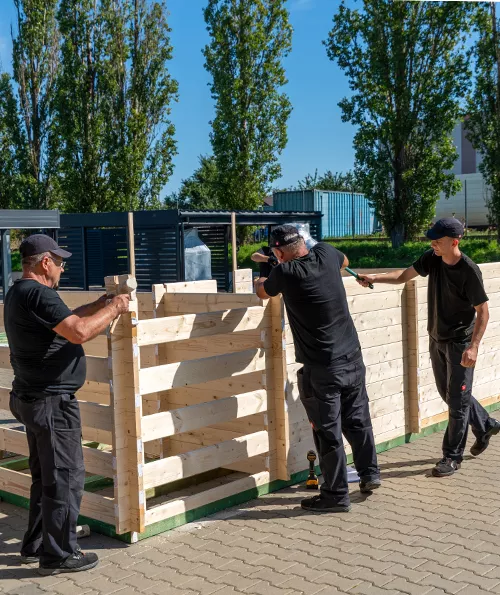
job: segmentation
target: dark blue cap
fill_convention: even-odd
[[[19,247],[20,254],[22,259],[44,253],[49,252],[62,258],[67,258],[71,257],[71,253],[59,247],[57,243],[50,237],[44,234],[33,234],[24,240]]]
[[[443,237],[460,238],[464,235],[464,228],[461,222],[454,218],[444,218],[437,221],[432,228],[427,231],[426,237],[432,240],[442,239]]]

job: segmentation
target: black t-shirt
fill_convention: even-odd
[[[283,295],[294,340],[297,362],[309,365],[327,365],[342,356],[351,353],[360,347],[358,336],[349,311],[341,271],[344,255],[331,245],[320,242],[311,249],[308,255],[277,266],[272,270],[270,276],[264,283],[264,288],[268,296]]]
[[[17,394],[38,397],[66,393],[73,394],[84,384],[86,375],[86,365],[83,347],[72,343],[55,333],[52,329],[72,314],[55,290],[30,279],[22,279],[15,282],[7,294],[4,309],[5,328],[9,344],[11,363],[14,373],[13,389]]]
[[[429,275],[428,290],[428,332],[433,339],[441,342],[458,341],[470,339],[474,329],[475,317],[476,312],[474,307],[486,302],[488,298],[484,290],[481,271],[477,265],[463,253],[459,262],[451,266],[443,262],[442,257],[436,255],[433,250],[428,250],[412,265],[419,275],[425,277]]]

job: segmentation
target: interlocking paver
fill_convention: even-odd
[[[35,566],[21,567],[18,561],[18,551],[22,534],[20,527],[26,525],[26,511],[0,502],[0,593],[15,595],[140,595],[243,595],[459,595],[500,594],[500,480],[490,473],[500,455],[500,438],[493,438],[488,450],[478,459],[466,460],[456,477],[441,481],[428,476],[429,470],[439,457],[442,434],[436,434],[379,455],[384,486],[367,499],[361,498],[356,485],[351,485],[353,508],[349,515],[313,515],[299,509],[299,503],[305,492],[299,485],[289,488],[213,517],[130,546],[103,536],[93,535],[81,543],[85,550],[98,552],[102,563],[91,572],[40,578]]]

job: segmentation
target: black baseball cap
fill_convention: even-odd
[[[463,236],[464,232],[464,228],[461,222],[454,218],[444,218],[437,221],[433,226],[433,227],[426,232],[426,237],[432,240],[440,239],[444,237],[459,238]]]
[[[25,239],[20,245],[19,249],[22,259],[47,252],[51,253],[62,258],[67,258],[71,257],[71,253],[59,247],[57,243],[50,237],[44,234],[34,234]]]
[[[295,242],[301,237],[296,227],[292,225],[284,225],[276,227],[271,233],[270,240],[270,247],[278,247],[285,246],[291,244]]]

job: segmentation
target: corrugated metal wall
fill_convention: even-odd
[[[310,211],[319,211],[323,214],[322,229],[322,238],[337,237],[343,237],[355,235],[369,235],[374,233],[376,225],[374,208],[369,205],[369,201],[364,194],[355,193],[315,190],[307,190],[305,191],[296,191],[278,192],[273,195],[273,209],[280,211],[295,211],[299,210]]]

